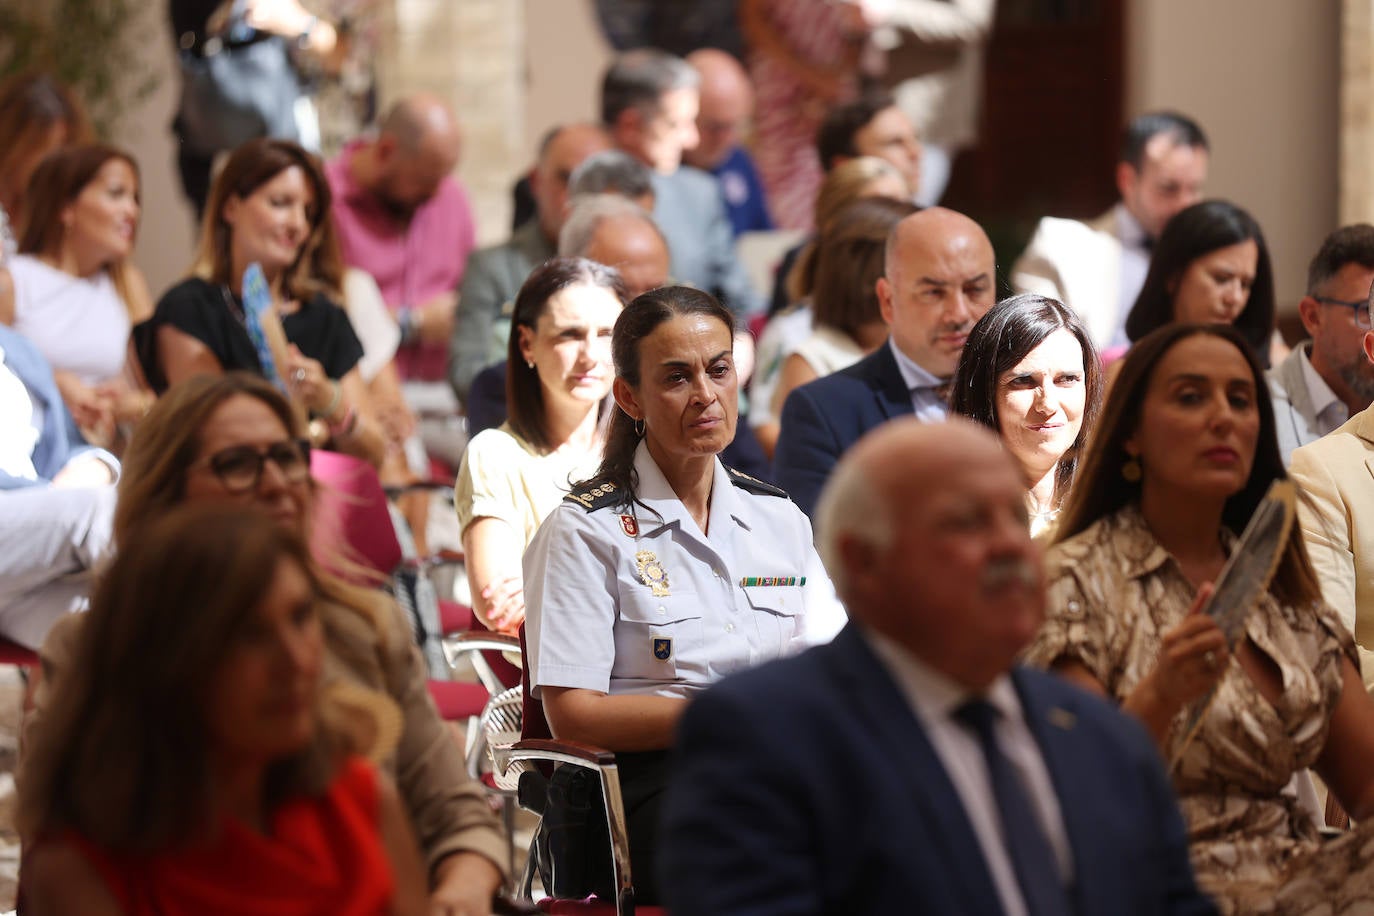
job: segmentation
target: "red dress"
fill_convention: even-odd
[[[99,872],[128,916],[209,916],[252,913],[261,916],[300,916],[314,914],[334,916],[372,916],[389,912],[394,890],[394,876],[381,838],[377,776],[370,764],[358,757],[347,760],[324,796],[299,798],[284,804],[273,814],[271,836],[265,836],[230,818],[214,843],[147,859],[111,855],[77,836],[74,841]]]

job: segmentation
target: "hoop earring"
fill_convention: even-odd
[[[645,424],[643,418],[634,419],[634,430],[637,437],[643,438],[645,434]]]
[[[1122,465],[1120,471],[1122,478],[1127,482],[1133,484],[1139,483],[1142,479],[1143,473],[1141,464],[1137,456],[1128,456],[1127,460]]]

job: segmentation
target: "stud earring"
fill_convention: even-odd
[[[1120,472],[1123,479],[1129,483],[1135,484],[1141,482],[1143,471],[1138,456],[1130,455],[1122,465]]]

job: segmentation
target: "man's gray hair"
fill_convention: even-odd
[[[590,156],[572,171],[567,189],[570,197],[604,194],[616,194],[632,200],[655,194],[648,166],[626,153],[618,150],[606,150]]]
[[[573,198],[570,212],[559,235],[558,255],[566,257],[584,257],[601,223],[611,218],[626,217],[641,221],[648,226],[663,240],[663,234],[650,215],[634,202],[615,194],[597,194]],[[665,249],[667,244],[664,238]]]
[[[873,482],[872,474],[858,462],[841,459],[821,491],[814,514],[814,526],[817,550],[840,598],[848,600],[848,570],[840,553],[840,544],[843,539],[859,540],[880,551],[888,549],[894,540],[896,527],[890,500],[883,500]]]
[[[604,125],[611,128],[624,110],[636,109],[651,115],[659,112],[663,95],[674,90],[700,88],[700,74],[682,58],[657,49],[641,48],[620,54],[607,70],[603,78],[601,93],[601,117]]]

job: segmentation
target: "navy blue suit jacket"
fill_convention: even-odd
[[[832,643],[724,680],[692,702],[682,721],[660,838],[661,887],[674,916],[799,916],[809,914],[905,913],[1001,916],[1001,904],[974,833],[949,777],[903,694],[852,623]],[[1107,703],[1050,675],[1018,668],[1012,678],[1055,786],[1074,858],[1073,912],[1078,916],[1216,913],[1194,884],[1182,820],[1161,761],[1143,728]]]
[[[842,454],[869,430],[894,418],[913,413],[912,398],[887,342],[862,360],[842,370],[793,389],[785,401],[780,418],[781,430],[774,456],[774,480],[810,517],[822,487]]]
[[[50,365],[33,344],[26,338],[4,325],[0,325],[0,347],[4,352],[4,363],[23,383],[34,402],[42,409],[43,425],[31,457],[40,480],[35,481],[19,478],[0,472],[0,490],[17,488],[48,483],[75,455],[91,449],[81,437],[67,410],[56,385]],[[18,431],[0,430],[0,435],[17,435]]]

